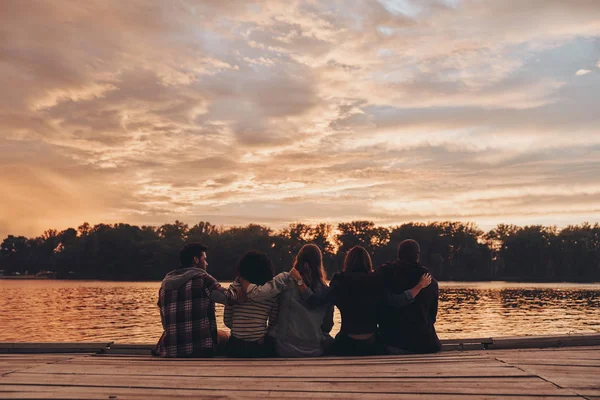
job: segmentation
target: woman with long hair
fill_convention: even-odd
[[[372,274],[373,270],[372,263],[369,253],[362,246],[355,246],[347,252],[343,267],[343,272],[335,274],[332,279],[329,290],[318,294],[305,284],[300,285],[300,290],[309,307],[321,307],[328,304],[335,304],[340,311],[342,319],[341,328],[331,349],[331,353],[338,355],[350,355],[354,356],[373,355],[381,352],[377,343],[377,308],[382,302],[398,307],[403,307],[411,303],[416,295],[431,282],[431,275],[424,275],[415,287],[400,294],[394,294],[384,290],[380,280]],[[298,271],[291,270],[290,274],[296,279],[301,278],[302,274]]]
[[[322,258],[321,250],[315,244],[307,244],[302,247],[296,256],[293,266],[298,279],[293,279],[288,272],[283,272],[277,275],[269,282],[263,285],[255,285],[242,278],[239,279],[247,293],[248,299],[261,301],[279,296],[279,311],[277,325],[270,329],[268,335],[274,339],[276,354],[283,357],[313,357],[322,355],[332,341],[329,333],[333,326],[333,304],[325,304],[318,306],[308,307],[304,301],[299,286],[303,285],[318,295],[323,295],[328,289]]]

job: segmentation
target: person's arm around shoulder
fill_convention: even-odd
[[[335,278],[330,282],[330,287],[318,293],[315,293],[303,282],[301,274],[295,268],[290,271],[290,275],[296,282],[301,293],[302,298],[309,308],[316,308],[323,305],[328,304],[332,304],[334,299],[333,297],[335,288],[338,282]]]
[[[259,286],[251,283],[245,279],[240,277],[240,282],[244,291],[248,299],[252,299],[258,301],[269,299],[275,297],[284,290],[287,285],[291,280],[290,274],[287,272],[282,272],[274,277],[271,281]]]
[[[209,298],[213,301],[217,303],[223,304],[227,304],[234,301],[241,301],[245,300],[245,292],[240,288],[233,288],[231,285],[229,289],[223,288],[215,278],[207,273],[203,276],[205,289],[207,292]]]
[[[223,319],[225,326],[231,329],[232,329],[233,325],[233,305],[229,304],[225,304]],[[229,287],[229,290],[233,289],[233,286],[237,283],[233,282]],[[241,286],[239,283],[236,285]]]
[[[386,303],[391,306],[399,308],[405,307],[413,302],[415,298],[425,287],[429,286],[432,280],[431,274],[427,273],[423,274],[416,286],[411,289],[409,289],[400,294],[395,294],[389,291],[386,291]]]

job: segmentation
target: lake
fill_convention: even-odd
[[[0,290],[2,301],[0,312],[0,341],[41,342],[84,341],[113,341],[123,343],[155,343],[162,332],[158,309],[156,305],[159,282],[60,281],[56,280],[0,280]],[[441,339],[475,337],[566,334],[571,333],[600,333],[600,284],[577,284],[563,283],[541,284],[494,282],[440,282],[440,297],[437,330]],[[336,309],[334,330],[331,334],[337,333],[340,325],[339,314]],[[223,307],[217,304],[218,321],[221,327]]]

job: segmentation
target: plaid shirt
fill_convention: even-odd
[[[188,281],[176,290],[165,290],[162,286],[159,292],[158,304],[164,331],[155,348],[153,354],[163,357],[210,357],[214,355],[217,347],[217,327],[215,313],[215,303],[211,298],[211,292],[221,292],[227,300],[236,300],[236,294],[224,288],[210,274],[204,272]]]

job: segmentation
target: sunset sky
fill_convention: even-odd
[[[157,225],[178,219],[193,225],[202,219],[217,224],[265,223],[277,229],[293,221],[332,223],[366,218],[384,226],[413,221],[455,220],[474,221],[486,230],[499,223],[559,225],[600,221],[600,0],[502,0],[260,1],[188,0],[166,1],[133,0],[61,1],[1,0],[0,5],[0,234],[40,235],[45,229],[108,222]]]

